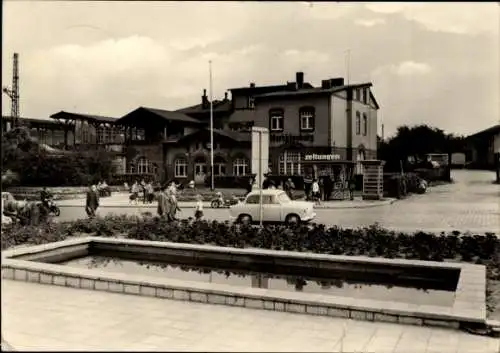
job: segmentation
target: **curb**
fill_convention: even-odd
[[[390,205],[397,201],[397,199],[392,199],[376,204],[372,204],[362,205],[333,207],[329,205],[314,205],[314,209],[358,209],[371,208],[385,206]],[[103,205],[99,206],[99,209],[114,208],[150,209],[157,207],[156,203],[144,205],[145,204],[133,205]],[[68,204],[59,204],[58,206],[61,208],[74,208],[78,207],[84,208],[84,205]],[[179,207],[193,208],[195,207],[194,203],[183,202],[179,202]],[[203,205],[207,209],[212,209],[209,203]],[[228,209],[227,207],[225,208],[219,208],[222,209]]]

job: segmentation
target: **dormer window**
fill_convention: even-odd
[[[269,114],[270,118],[270,130],[276,132],[283,131],[284,129],[284,113],[283,109],[272,109]]]
[[[255,108],[255,101],[254,97],[250,96],[248,98],[248,108],[251,109]]]
[[[315,109],[312,107],[304,107],[299,110],[300,124],[300,130],[303,131],[313,131],[315,126]]]
[[[364,90],[363,88],[363,103],[366,104],[368,103],[368,95],[369,89],[365,88]]]

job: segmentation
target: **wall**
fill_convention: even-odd
[[[127,168],[127,172],[129,172],[128,167],[129,164],[132,163],[136,164],[136,162],[140,157],[144,157],[148,159],[151,163],[155,163],[158,167],[159,177],[161,180],[163,177],[163,144],[145,145],[127,145],[125,153]],[[136,167],[136,173],[137,171],[137,165]]]
[[[493,138],[493,152],[496,153],[500,153],[500,133],[497,133]]]
[[[377,110],[369,105],[363,103],[359,101],[353,100],[352,105],[352,148],[355,149],[360,145],[364,145],[366,150],[370,152],[366,156],[367,159],[372,158],[373,152],[375,152],[376,157],[377,143],[377,137],[378,125]],[[359,135],[356,134],[356,111],[359,111],[361,115],[361,130]],[[367,134],[365,137],[363,134],[363,113],[366,113],[368,119]]]
[[[245,95],[234,95],[233,93],[232,100],[234,107],[234,109],[244,109],[248,107],[248,97]]]
[[[344,94],[335,94],[330,97],[331,103],[330,114],[331,124],[330,122],[331,146],[337,147],[344,148],[348,147],[347,134],[347,103],[346,96],[345,92],[341,92]]]
[[[297,135],[301,134],[300,128],[299,109],[305,106],[311,106],[315,108],[315,117],[314,142],[300,142],[306,146],[319,146],[324,147],[328,146],[329,140],[329,100],[328,96],[304,96],[291,98],[287,97],[280,97],[279,99],[258,101],[255,110],[255,126],[269,128],[269,110],[275,108],[280,108],[284,109],[284,129],[283,133],[279,133],[270,131],[271,135],[289,134],[293,135]]]

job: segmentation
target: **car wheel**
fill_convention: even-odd
[[[211,202],[211,208],[219,208],[219,202],[215,200]]]
[[[251,215],[243,214],[238,217],[238,222],[244,224],[250,224],[252,221]]]
[[[300,222],[300,217],[298,215],[294,214],[291,214],[287,216],[285,221],[287,225],[288,224],[291,225],[295,224],[299,224]]]

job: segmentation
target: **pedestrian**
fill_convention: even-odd
[[[196,200],[195,211],[194,216],[196,221],[202,220],[203,216],[203,200],[202,196],[198,194],[197,196],[196,194]]]
[[[311,188],[313,180],[310,174],[307,174],[304,178],[304,190],[306,198],[306,201],[309,201],[311,198]]]
[[[295,187],[295,186],[291,178],[288,178],[285,183],[284,186],[284,190],[290,199],[293,200],[293,190]]]
[[[144,204],[147,203],[147,190],[146,185],[147,185],[145,180],[143,179],[141,182],[141,189],[143,198],[143,202]]]
[[[130,203],[134,201],[135,201],[136,205],[138,202],[140,187],[137,181],[135,181],[131,188],[131,193],[129,199],[129,201]]]
[[[148,203],[152,203],[154,199],[154,188],[152,183],[151,181],[147,183],[146,186],[147,199]]]
[[[176,212],[181,210],[178,206],[178,204],[176,196],[175,185],[172,189],[172,187],[167,190],[168,201],[167,204],[168,213],[167,217],[169,221],[173,221],[176,220]]]
[[[311,190],[312,199],[318,204],[320,204],[320,191],[319,184],[317,180],[318,179],[314,179],[312,183]]]
[[[318,183],[320,190],[320,200],[324,200],[325,195],[324,184],[324,177],[319,177]]]
[[[331,197],[333,187],[333,183],[332,179],[330,175],[329,175],[324,178],[324,193],[325,195],[324,199],[325,201],[329,201]]]
[[[95,217],[95,215],[96,211],[99,206],[99,198],[96,185],[92,185],[87,192],[86,199],[86,208],[85,208],[87,215],[91,218]]]
[[[354,192],[356,187],[356,183],[354,175],[353,177],[352,175],[349,181],[349,193],[351,202],[353,199],[354,201]]]
[[[264,180],[262,184],[262,189],[266,189],[270,188],[271,181],[268,176],[267,174],[265,175],[264,176]]]
[[[253,182],[252,177],[249,177],[247,182],[245,186],[246,194],[244,195],[248,195],[251,192],[252,188],[252,186]]]
[[[157,197],[158,203],[157,212],[160,217],[161,218],[165,218],[163,217],[167,216],[168,210],[168,197],[166,194],[166,187],[162,186],[159,192]]]

